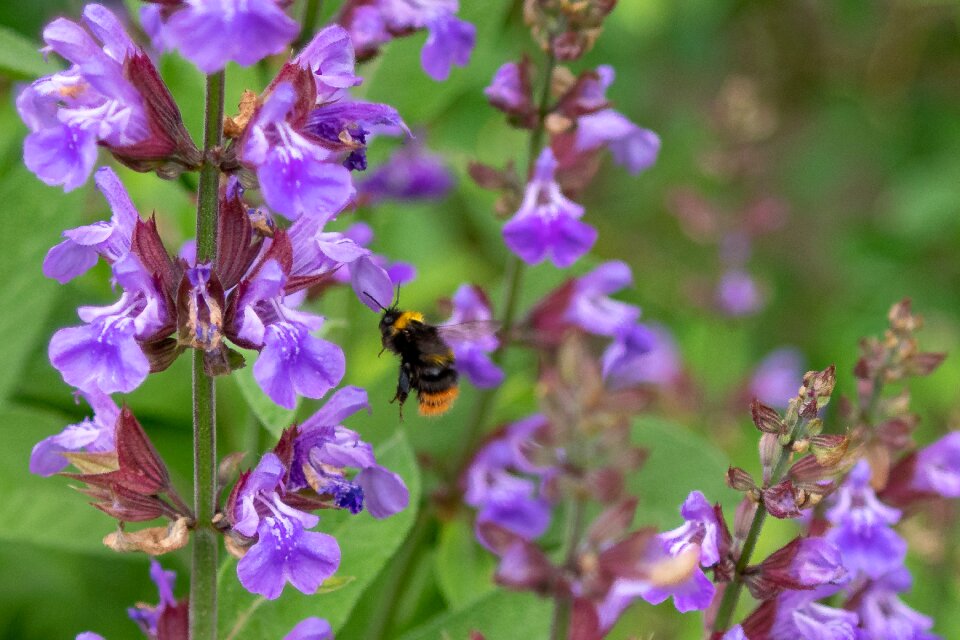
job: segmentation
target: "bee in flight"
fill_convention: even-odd
[[[416,390],[420,416],[439,416],[450,410],[459,394],[458,375],[454,352],[447,340],[458,342],[467,342],[486,332],[496,331],[496,323],[489,321],[479,321],[437,326],[427,323],[421,312],[398,309],[398,301],[388,308],[384,307],[371,296],[365,294],[383,310],[379,326],[383,348],[400,356],[399,376],[395,395],[391,402],[399,401],[401,421],[403,406],[411,390]]]

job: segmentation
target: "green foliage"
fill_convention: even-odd
[[[496,562],[493,555],[477,543],[472,527],[461,518],[442,523],[433,565],[438,585],[451,610],[460,610],[470,603],[485,595],[494,589],[493,578]]]
[[[231,373],[231,379],[235,381],[245,402],[264,428],[274,436],[279,437],[282,431],[291,424],[296,414],[296,409],[288,410],[273,403],[259,386],[253,376],[252,368],[256,358],[256,352],[250,351],[242,351],[246,362],[246,366]],[[298,395],[297,400],[298,407],[301,399]]]
[[[311,596],[301,594],[288,584],[279,600],[268,601],[245,590],[236,578],[236,560],[228,557],[221,569],[219,578],[220,634],[223,638],[280,638],[291,630],[294,625],[306,617],[319,615],[327,619],[336,631],[346,622],[351,610],[384,565],[402,544],[416,516],[420,495],[420,480],[413,453],[401,432],[378,448],[378,461],[402,476],[410,491],[410,508],[387,519],[375,520],[365,512],[355,516],[342,518],[339,524],[331,528],[326,525],[334,516],[322,516],[320,529],[334,536],[340,544],[342,557],[340,567],[329,592]]]
[[[39,51],[41,45],[31,41],[15,31],[0,25],[0,71],[14,78],[31,80],[39,76],[50,74],[57,70],[57,65],[45,62]]]
[[[527,593],[517,593],[499,590],[481,597],[465,608],[454,612],[441,615],[436,619],[402,636],[401,640],[427,640],[468,638],[471,631],[481,630],[487,640],[515,640],[519,637],[536,638],[546,638],[549,630],[552,603]]]

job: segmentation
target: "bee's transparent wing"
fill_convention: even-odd
[[[500,323],[494,320],[479,320],[460,323],[440,325],[436,327],[439,334],[445,341],[458,342],[470,342],[496,334],[500,327]]]

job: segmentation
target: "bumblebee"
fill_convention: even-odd
[[[458,342],[469,342],[485,332],[496,331],[497,323],[490,321],[477,321],[438,326],[427,323],[420,312],[399,309],[397,301],[387,309],[371,296],[366,294],[383,312],[379,325],[383,350],[388,350],[400,356],[399,376],[396,392],[391,402],[399,402],[401,420],[403,405],[412,390],[416,390],[420,416],[439,416],[450,410],[459,394],[458,374],[454,353],[447,340]]]

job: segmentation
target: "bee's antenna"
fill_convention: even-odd
[[[400,293],[400,284],[398,281],[396,288],[395,300],[394,305],[395,307],[399,307]]]
[[[387,308],[386,308],[375,298],[372,295],[365,291],[361,292],[366,296],[378,306],[381,310],[386,311],[387,311]]]

